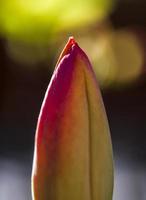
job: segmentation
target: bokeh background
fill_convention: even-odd
[[[31,193],[30,180],[32,163],[34,139],[36,124],[41,104],[53,70],[58,57],[69,36],[73,36],[88,55],[93,65],[102,93],[109,121],[113,145],[115,165],[115,177],[114,200],[146,200],[146,101],[146,0],[74,0],[73,2],[66,0],[1,0],[0,3],[0,200],[31,200]]]

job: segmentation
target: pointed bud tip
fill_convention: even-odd
[[[76,45],[77,47],[77,42],[75,40],[73,36],[69,37],[68,41],[64,49],[64,50],[66,54],[69,50],[70,51],[71,48]]]
[[[76,42],[73,36],[69,37],[68,43],[72,46],[74,44],[76,44]]]
[[[69,53],[73,46],[76,45],[77,47],[77,44],[73,36],[69,37],[68,41],[63,50],[60,56],[56,65],[57,67],[59,63],[64,56]]]

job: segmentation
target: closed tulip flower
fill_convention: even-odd
[[[99,88],[93,71],[90,63],[86,55],[78,45],[73,38],[70,38],[58,61],[51,80],[47,90],[45,96],[41,109],[36,130],[34,157],[32,175],[32,194],[33,200],[112,200],[113,184],[113,171],[112,148],[108,123]]]

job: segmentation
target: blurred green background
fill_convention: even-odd
[[[111,130],[113,144],[115,163],[115,181],[114,200],[146,200],[145,184],[146,178],[146,85],[146,0],[75,0],[72,2],[65,0],[0,0],[0,92],[0,178],[0,200],[31,200],[30,182],[32,159],[33,153],[34,137],[37,119],[42,101],[56,62],[61,51],[67,41],[69,36],[74,36],[77,41],[87,54],[93,66],[102,92]]]

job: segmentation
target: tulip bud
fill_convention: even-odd
[[[48,88],[43,102],[38,121],[35,140],[35,148],[32,175],[32,192],[33,200],[112,200],[113,184],[113,171],[112,148],[111,141],[107,119],[101,96],[93,70],[87,57],[74,40],[73,38],[70,38],[59,59]]]

